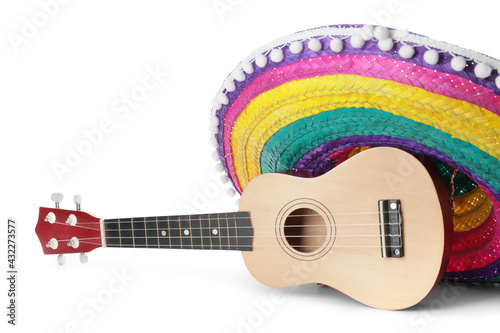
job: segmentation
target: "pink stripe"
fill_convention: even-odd
[[[463,232],[454,232],[452,254],[459,254],[469,252],[479,248],[483,246],[489,242],[495,233],[496,225],[497,227],[496,218],[496,213],[492,210],[487,218],[480,225],[473,229]]]
[[[453,241],[470,242],[476,245],[475,247],[471,248],[466,252],[452,254],[446,272],[457,272],[483,268],[493,263],[499,259],[500,255],[500,228],[498,224],[498,220],[500,212],[500,204],[486,187],[479,185],[491,201],[493,205],[491,213],[488,220],[483,223],[489,223],[483,228],[486,232],[491,231],[493,232],[489,236],[487,242],[482,243],[478,236],[483,235],[483,231],[479,230],[469,233],[459,240],[455,239]]]
[[[230,106],[225,116],[224,127],[224,148],[228,170],[231,177],[238,190],[242,191],[235,173],[231,152],[230,139],[230,133],[235,121],[245,107],[256,97],[262,93],[289,81],[321,75],[342,74],[351,74],[390,80],[421,88],[434,93],[461,100],[477,105],[500,115],[500,98],[493,91],[462,77],[452,74],[447,74],[423,67],[410,62],[393,59],[376,55],[337,55],[312,58],[273,69],[260,76],[243,89],[236,99]]]

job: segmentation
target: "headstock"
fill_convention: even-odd
[[[61,265],[63,262],[61,255],[67,253],[85,253],[102,246],[101,236],[100,219],[79,210],[81,202],[81,196],[75,196],[75,202],[77,206],[77,210],[65,210],[59,208],[59,203],[62,199],[62,195],[58,193],[52,194],[52,199],[56,204],[56,208],[52,208],[40,207],[37,225],[35,231],[40,241],[45,254],[60,254],[58,260]],[[82,256],[80,260],[86,263],[86,256]]]

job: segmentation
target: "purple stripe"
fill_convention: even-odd
[[[387,136],[379,136],[375,135],[371,136],[355,136],[343,137],[336,140],[327,141],[317,147],[313,148],[307,153],[302,156],[294,165],[294,169],[313,173],[322,174],[330,170],[334,162],[327,156],[338,150],[355,146],[363,146],[374,145],[395,147],[407,150],[415,153],[428,155],[436,158],[444,162],[466,174],[479,184],[487,188],[493,195],[496,199],[500,201],[500,193],[497,191],[485,180],[476,176],[470,169],[455,162],[447,155],[437,150],[418,143],[412,140]]]
[[[468,271],[456,272],[448,272],[444,275],[443,279],[463,280],[467,280],[486,279],[494,277],[500,276],[500,260],[498,260],[492,264],[481,269],[477,269]]]

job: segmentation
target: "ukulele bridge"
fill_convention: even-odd
[[[379,210],[379,221],[381,240],[382,258],[399,258],[403,257],[403,247],[402,226],[401,205],[400,200],[379,200],[378,204]]]

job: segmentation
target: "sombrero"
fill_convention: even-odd
[[[284,37],[256,50],[236,67],[224,82],[212,103],[211,130],[214,135],[210,141],[216,149],[217,169],[225,172],[237,191],[241,192],[251,179],[262,173],[292,169],[322,174],[358,152],[373,146],[392,146],[417,154],[425,154],[433,159],[448,186],[454,209],[454,236],[453,251],[445,276],[445,281],[459,283],[500,283],[500,277],[500,127],[500,62],[488,56],[406,31],[366,25],[337,25],[303,31]]]

